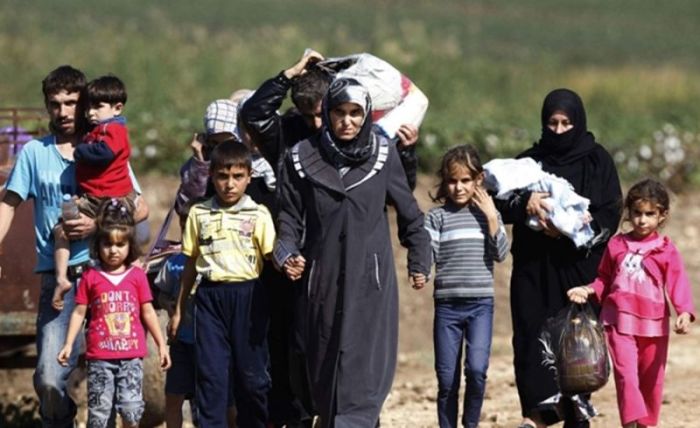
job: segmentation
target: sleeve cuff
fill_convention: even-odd
[[[285,73],[284,75],[285,70],[283,70],[279,72],[279,74],[275,77],[275,81],[280,84],[286,87],[290,87],[292,82],[292,80],[286,77]]]
[[[277,240],[274,247],[272,255],[273,262],[277,268],[281,270],[283,268],[284,264],[288,258],[293,256],[299,254],[297,248],[286,243],[280,240]]]

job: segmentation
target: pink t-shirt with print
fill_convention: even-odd
[[[90,268],[83,275],[77,289],[75,303],[88,305],[90,318],[86,331],[86,359],[100,359],[98,360],[140,358],[147,356],[147,351],[145,333],[141,319],[141,304],[152,301],[152,296],[145,273],[139,267],[131,267],[119,274],[111,274],[103,271],[99,268]]]

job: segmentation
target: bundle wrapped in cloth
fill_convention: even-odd
[[[551,207],[548,217],[556,228],[565,236],[571,239],[578,248],[585,247],[594,243],[595,233],[590,223],[590,214],[588,210],[590,203],[588,199],[577,194],[571,184],[565,179],[544,171],[539,163],[533,159],[527,157],[519,159],[494,159],[484,164],[484,186],[499,199],[507,199],[514,193],[520,190],[548,193],[550,196],[544,199]],[[529,227],[538,231],[542,229],[537,216],[530,216],[526,222]]]
[[[590,304],[580,305],[572,303],[546,322],[539,341],[544,345],[543,356],[543,364],[551,368],[555,373],[562,394],[568,396],[591,393],[603,387],[607,382],[610,372],[608,353],[602,326],[591,308]]]
[[[409,123],[419,128],[424,118],[428,105],[428,99],[418,87],[407,77],[389,63],[369,53],[361,53],[341,57],[329,58],[315,64],[335,78],[348,77],[356,79],[369,91],[373,106],[373,120],[384,132],[389,138],[394,138],[399,127],[403,124]]]

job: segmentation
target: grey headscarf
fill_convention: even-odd
[[[372,155],[374,148],[374,140],[371,136],[372,126],[371,114],[372,110],[371,100],[368,90],[353,78],[339,78],[332,83],[322,101],[322,116],[323,126],[321,134],[321,148],[337,167],[352,166],[364,162]],[[337,138],[332,131],[330,113],[333,108],[344,103],[353,103],[359,105],[364,110],[364,118],[359,133],[350,141],[343,141]]]

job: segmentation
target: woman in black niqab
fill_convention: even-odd
[[[561,234],[546,218],[545,194],[534,192],[524,192],[497,204],[505,222],[513,224],[511,292],[511,310],[513,329],[514,369],[523,418],[523,427],[545,426],[564,420],[566,428],[589,427],[588,419],[595,414],[586,396],[574,401],[560,395],[553,373],[542,364],[542,347],[538,339],[546,319],[555,315],[568,303],[566,291],[575,286],[589,283],[594,280],[607,240],[618,228],[622,195],[616,168],[610,155],[587,128],[585,109],[580,97],[573,91],[559,88],[549,93],[544,101],[541,114],[542,132],[541,139],[517,158],[530,157],[541,163],[543,170],[566,179],[578,194],[590,200],[591,225],[596,233],[595,246],[577,249],[571,240],[561,238]],[[544,229],[536,232],[525,224],[528,215],[539,215]],[[556,124],[559,120],[572,126],[566,130]]]
[[[575,162],[596,148],[595,136],[587,130],[587,122],[585,110],[581,98],[573,91],[566,89],[558,89],[549,93],[544,101],[541,113],[542,133],[540,140],[530,149],[523,153],[518,157],[528,157],[539,158],[555,165],[566,165]],[[560,133],[550,128],[549,122],[553,115],[559,112],[565,114],[573,127],[566,132]]]

